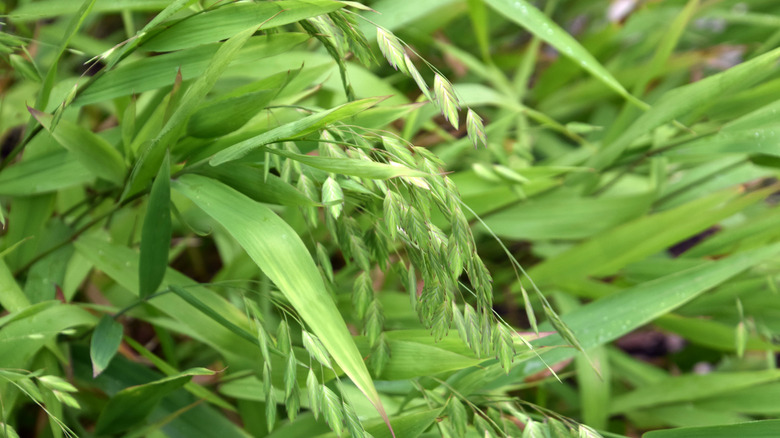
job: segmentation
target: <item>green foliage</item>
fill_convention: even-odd
[[[0,142],[0,436],[275,436],[430,437],[777,436],[778,344],[780,232],[777,225],[780,77],[776,2],[673,0],[662,2],[455,0],[259,0],[251,2],[17,0],[0,5]]]

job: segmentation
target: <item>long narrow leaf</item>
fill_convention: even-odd
[[[174,183],[175,189],[186,196],[226,228],[265,273],[279,288],[305,322],[319,338],[335,361],[365,395],[388,423],[387,415],[364,362],[340,313],[326,289],[323,281],[308,251],[299,237],[290,226],[269,209],[217,181],[199,175],[184,175]]]
[[[96,426],[96,433],[102,435],[122,432],[143,421],[154,409],[165,396],[185,385],[193,376],[214,374],[213,371],[203,368],[194,368],[175,375],[142,385],[134,386],[119,391],[108,403],[102,411]]]
[[[674,209],[643,217],[600,234],[554,257],[548,259],[529,270],[529,275],[538,283],[543,284],[553,281],[563,281],[589,275],[611,275],[628,264],[658,252],[698,233],[753,204],[766,198],[774,189],[768,188],[739,197],[740,190],[726,190],[691,202]]]
[[[614,141],[602,149],[589,161],[587,165],[600,169],[604,169],[615,161],[631,143],[641,136],[666,123],[699,110],[726,94],[745,89],[768,76],[772,71],[777,69],[776,61],[780,58],[780,48],[738,65],[726,71],[688,85],[674,89],[664,94],[653,106],[650,110],[643,114]]]
[[[704,427],[693,427],[654,431],[644,434],[642,438],[752,438],[764,438],[780,436],[780,420],[765,420],[729,425],[724,425]]]
[[[332,123],[348,118],[376,104],[385,98],[370,98],[348,103],[332,109],[319,112],[296,121],[278,127],[257,136],[231,146],[215,155],[210,161],[211,166],[215,166],[241,158],[250,152],[265,145],[285,139],[292,139],[301,137],[321,129]]]
[[[143,298],[153,293],[160,285],[167,269],[172,227],[170,206],[170,169],[169,156],[166,154],[152,187],[141,236],[139,273],[139,296]]]
[[[103,372],[117,352],[120,345],[123,333],[123,327],[115,319],[108,315],[104,315],[99,322],[93,333],[90,346],[90,356],[92,361],[93,371],[93,377],[96,377]]]
[[[69,45],[71,40],[81,26],[95,4],[97,0],[85,0],[72,19],[64,36],[61,40],[54,60],[45,77],[42,90],[39,92],[35,106],[36,110],[46,111],[57,74],[59,61]]]
[[[704,375],[693,374],[669,378],[657,383],[643,386],[633,391],[615,398],[612,402],[610,408],[610,414],[622,413],[664,404],[683,402],[688,402],[766,383],[776,381],[780,376],[780,370],[763,370],[765,371],[735,372],[717,372]]]
[[[426,176],[426,173],[404,166],[396,166],[370,161],[347,158],[326,157],[298,154],[284,150],[280,150],[268,149],[268,152],[298,161],[309,166],[329,172],[366,178],[377,179],[386,179],[403,176],[420,177]]]
[[[166,150],[172,146],[172,142],[176,140],[188,117],[194,112],[201,101],[211,89],[232,60],[236,57],[239,51],[261,24],[256,25],[232,37],[220,46],[203,75],[195,81],[183,97],[179,105],[169,119],[158,136],[153,140],[143,152],[132,171],[129,184],[127,185],[123,194],[123,199],[142,190],[152,178],[159,168]]]
[[[119,152],[105,140],[85,128],[66,120],[61,120],[52,128],[53,116],[36,110],[32,108],[28,108],[31,113],[54,138],[59,144],[74,154],[84,167],[97,176],[120,185],[124,179],[126,171],[123,158]]]
[[[641,107],[647,106],[634,97],[578,42],[570,35],[542,12],[525,0],[485,0],[494,10],[522,26],[539,38],[559,50],[561,54],[570,58],[596,78],[625,98]]]
[[[181,70],[183,81],[195,79],[204,75],[221,44],[214,43],[121,64],[113,70],[107,72],[98,78],[94,83],[75,99],[72,105],[79,106],[97,102],[172,85],[177,75],[177,70]],[[290,50],[310,38],[307,34],[290,32],[278,35],[252,37],[230,64],[236,66],[248,63],[256,63],[261,60]]]
[[[563,318],[580,341],[584,349],[603,345],[659,317],[684,304],[704,292],[716,286],[751,267],[778,255],[780,251],[780,243],[755,250],[738,254],[718,261],[705,264],[641,284],[617,294],[611,295],[575,310],[568,314]],[[575,352],[570,349],[557,349],[541,356],[550,363],[574,356]],[[565,344],[558,334],[533,342],[540,345],[560,345]],[[528,361],[524,367],[524,372],[534,372],[544,368],[544,364],[539,361]],[[550,325],[541,325],[539,330],[550,330]]]
[[[7,196],[24,196],[50,192],[90,182],[95,178],[73,154],[67,151],[63,151],[23,160],[5,169],[0,174],[0,195]]]
[[[271,28],[291,23],[311,17],[328,13],[344,7],[343,3],[330,0],[284,0],[271,2],[240,2],[225,4],[219,7],[192,16],[180,21],[157,35],[141,46],[144,50],[155,51],[170,51],[223,40],[265,22],[264,28]]]

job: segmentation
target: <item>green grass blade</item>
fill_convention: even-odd
[[[371,402],[387,423],[387,416],[369,373],[342,317],[326,288],[322,279],[307,249],[296,233],[271,210],[217,181],[197,175],[185,175],[175,182],[174,187],[220,223],[233,236],[271,280],[276,284],[305,322],[320,339],[336,362]]]
[[[166,377],[156,381],[123,389],[110,399],[108,403],[104,408],[96,424],[95,433],[99,435],[114,434],[127,430],[144,420],[165,396],[182,387],[194,376],[203,375],[213,375],[213,371],[203,368],[194,368],[172,376]]]
[[[463,352],[454,352],[435,345],[398,339],[389,339],[388,343],[392,353],[380,376],[375,376],[384,380],[401,380],[438,374],[449,371],[454,371],[475,366],[485,360],[477,358],[466,347]],[[371,350],[367,339],[359,337],[358,344],[361,350],[368,354]]]
[[[149,40],[141,46],[142,49],[152,51],[172,51],[223,40],[251,28],[255,27],[260,23],[267,22],[263,27],[267,29],[291,23],[311,17],[328,13],[343,8],[344,4],[336,1],[328,0],[282,0],[284,1],[249,3],[234,3],[226,4],[187,18],[173,25]]]
[[[324,111],[319,112],[301,119],[278,127],[264,133],[231,146],[219,152],[210,160],[210,165],[215,166],[241,158],[250,152],[263,146],[277,141],[298,138],[319,130],[333,123],[350,117],[377,104],[385,98],[368,98],[349,103]]]
[[[24,160],[5,169],[0,174],[0,196],[26,196],[55,191],[87,183],[95,178],[74,155],[66,150]]]
[[[774,382],[754,387],[749,387],[708,398],[699,400],[695,403],[697,407],[711,411],[732,412],[738,412],[750,414],[765,415],[776,415],[780,414],[780,407],[774,402],[780,398],[780,382]]]
[[[172,230],[170,194],[170,169],[169,156],[166,154],[158,173],[153,183],[142,230],[140,248],[139,281],[139,297],[144,298],[155,292],[160,285],[167,269]]]
[[[627,289],[617,294],[613,294],[575,310],[564,316],[564,320],[575,334],[585,349],[603,345],[667,313],[738,274],[758,264],[778,255],[780,251],[780,243],[758,249],[745,252],[679,272]],[[574,351],[557,349],[541,356],[550,363],[574,356]],[[557,334],[533,342],[538,345],[563,345],[566,343]],[[544,370],[544,365],[539,361],[526,362],[525,372]],[[545,331],[550,329],[549,324],[540,325],[540,330]]]
[[[656,326],[666,331],[677,334],[684,338],[689,342],[714,350],[735,353],[738,348],[738,337],[733,325],[729,325],[713,320],[698,318],[685,318],[678,315],[665,315],[654,322]],[[747,350],[758,351],[780,351],[780,345],[773,344],[756,335],[750,334],[744,341],[744,346]]]
[[[156,368],[168,376],[172,376],[180,373],[174,367],[147,349],[142,345],[130,337],[125,337],[126,342],[143,357],[150,361]],[[193,382],[189,382],[185,384],[185,389],[195,396],[206,400],[210,403],[221,408],[229,411],[236,412],[236,408],[205,387]]]
[[[633,88],[634,93],[641,96],[645,91],[646,86],[663,71],[664,66],[668,61],[679,41],[685,29],[699,7],[700,0],[689,0],[686,5],[671,24],[668,29],[664,29],[663,36],[646,69],[642,70],[642,75]]]
[[[223,43],[212,58],[205,72],[188,89],[177,107],[158,135],[142,153],[132,171],[129,184],[127,185],[123,194],[123,199],[144,189],[159,168],[166,150],[170,147],[172,142],[176,140],[188,117],[195,111],[202,100],[211,89],[233,59],[238,55],[239,51],[261,25],[257,23],[254,27],[247,29]]]
[[[415,1],[381,0],[370,3],[372,8],[380,14],[366,14],[372,23],[367,22],[361,25],[361,28],[369,39],[374,40],[376,37],[375,24],[389,30],[403,29],[407,25],[439,11],[453,6],[459,0],[427,0],[423,2]]]
[[[26,21],[30,21],[76,13],[79,9],[79,2],[65,2],[58,0],[44,0],[42,1],[25,3],[11,12],[10,17],[16,20]],[[138,11],[157,11],[166,7],[170,0],[97,0],[93,8],[93,12],[118,12],[123,10]]]
[[[81,307],[68,305],[53,305],[27,317],[16,320],[5,325],[0,332],[0,355],[3,359],[3,368],[18,368],[29,369],[29,361],[44,347],[55,340],[59,334],[67,329],[72,329],[79,326],[88,327],[94,326],[97,322],[97,318]]]
[[[765,370],[763,371],[739,372],[716,372],[703,375],[693,374],[672,377],[656,383],[643,386],[626,394],[613,398],[610,408],[610,414],[616,414],[648,408],[654,406],[673,403],[689,402],[732,391],[776,381],[780,376],[780,370]]]
[[[439,408],[404,415],[390,418],[390,422],[397,437],[410,438],[417,438],[437,420],[441,414],[443,409]],[[383,422],[376,420],[368,420],[365,425],[365,429],[373,438],[392,438],[393,436]],[[274,436],[274,438],[298,438],[300,435],[294,431],[287,435]],[[336,438],[335,434],[332,432],[321,436],[321,438]]]
[[[146,40],[154,28],[181,10],[193,4],[197,0],[176,0],[164,6],[164,9],[157,14],[132,38],[125,44],[119,52],[115,54],[107,64],[105,68],[106,71],[111,70],[119,61],[123,59],[139,45]],[[123,12],[129,12],[129,8],[124,8]]]
[[[690,21],[699,7],[699,0],[689,0],[687,4],[668,27],[660,31],[661,37],[652,58],[642,70],[640,76],[631,89],[633,94],[641,97],[646,93],[649,83],[661,74],[668,61]],[[610,143],[625,130],[627,126],[638,114],[637,109],[626,105],[612,124],[603,140],[606,143]]]
[[[117,184],[122,184],[126,171],[123,158],[119,152],[104,139],[84,128],[67,120],[60,120],[52,130],[53,116],[28,107],[31,113],[46,130],[50,132],[57,142],[76,156],[83,166],[96,176]]]
[[[227,329],[174,294],[159,294],[147,304],[169,316],[174,322],[166,320],[154,322],[167,322],[171,328],[177,332],[197,340],[222,355],[226,361],[241,369],[249,367],[253,364],[257,356],[256,343],[251,343]],[[73,244],[78,252],[87,260],[135,297],[138,290],[138,271],[139,259],[138,252],[124,246],[109,243],[95,237],[83,236]],[[245,315],[223,298],[184,275],[168,267],[163,283],[181,285],[199,300],[237,325],[249,329],[249,324]]]
[[[237,335],[252,343],[257,343],[259,339],[246,330],[236,325],[204,303],[185,289],[179,286],[174,285],[170,285],[170,290],[185,301],[206,315],[213,320]]]
[[[643,438],[752,438],[764,438],[780,436],[780,420],[765,420],[729,425],[702,427],[693,427],[654,431],[643,434]]]
[[[482,57],[486,61],[490,59],[490,47],[489,24],[487,17],[487,14],[484,2],[481,0],[468,0],[467,2],[471,21]]]
[[[186,81],[201,77],[209,67],[221,44],[215,43],[125,63],[99,77],[94,83],[75,99],[72,105],[78,106],[100,102],[110,99],[172,85],[175,81],[177,69],[181,69],[182,79]],[[287,52],[310,38],[307,34],[290,32],[285,34],[256,36],[250,39],[235,58],[231,65],[237,66],[258,62],[263,59]]]
[[[263,109],[276,97],[278,90],[263,90],[220,101],[206,106],[197,111],[189,120],[187,130],[189,135],[200,138],[215,138],[236,131]]]
[[[529,275],[538,284],[548,284],[552,281],[563,282],[588,275],[597,275],[601,276],[613,274],[626,265],[663,250],[703,230],[757,202],[766,198],[774,189],[756,191],[744,196],[738,196],[740,190],[729,189],[689,203],[674,209],[643,217],[605,232],[535,266],[529,270]],[[611,248],[606,253],[602,248]],[[654,236],[650,240],[647,236]]]
[[[54,60],[44,80],[42,89],[39,91],[35,106],[35,108],[41,111],[46,111],[52,89],[56,79],[59,61],[68,47],[72,38],[77,32],[90,12],[97,0],[85,0],[82,4],[69,24],[64,37],[61,42]]]
[[[310,207],[318,205],[295,187],[273,174],[263,175],[262,170],[243,163],[228,163],[215,167],[205,166],[197,168],[193,172],[216,179],[258,202],[294,206],[303,206]]]
[[[403,166],[396,166],[370,161],[348,158],[339,158],[297,154],[289,151],[276,149],[267,149],[268,152],[294,160],[318,169],[333,173],[380,180],[403,176],[418,177],[423,177],[427,175],[426,173]]]
[[[554,198],[530,199],[525,202],[514,205],[493,214],[483,215],[484,221],[494,233],[501,237],[516,239],[580,239],[589,237],[610,229],[646,213],[652,201],[652,195],[642,195],[596,198],[579,198],[571,196]]]
[[[568,57],[590,73],[597,79],[628,100],[640,107],[648,106],[631,95],[585,48],[570,35],[542,12],[525,0],[485,0],[494,10],[520,25],[539,38],[557,49],[562,54]]]
[[[4,237],[4,242],[7,249],[23,241],[28,241],[5,255],[4,258],[10,269],[15,271],[23,266],[36,256],[40,242],[44,236],[47,222],[54,210],[55,194],[44,194],[35,196],[18,198],[14,199],[13,207],[10,211],[7,218],[9,225],[7,233]]]
[[[0,295],[0,306],[9,312],[16,312],[30,306],[29,300],[16,281],[13,275],[3,259],[0,257],[0,290],[4,291]]]
[[[93,377],[97,377],[106,369],[118,350],[122,339],[123,331],[123,327],[112,317],[108,315],[104,315],[97,324],[93,333],[90,346],[90,356],[92,361],[93,373]]]
[[[585,423],[597,429],[606,429],[609,416],[608,410],[611,393],[611,367],[606,353],[606,349],[602,346],[588,350],[587,355],[581,355],[575,358],[575,366],[582,416]],[[565,314],[581,306],[576,298],[569,295],[557,293],[554,298],[562,314]]]
[[[604,169],[613,163],[633,141],[654,129],[664,124],[698,111],[725,95],[745,89],[765,78],[773,71],[777,69],[777,61],[780,57],[780,48],[738,65],[730,69],[697,82],[668,91],[653,105],[651,109],[643,114],[632,124],[614,141],[602,149],[588,161],[588,165],[600,169]]]

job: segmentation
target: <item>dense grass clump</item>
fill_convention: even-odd
[[[0,5],[0,351],[0,436],[261,437],[691,437],[780,436],[777,354],[780,331],[778,193],[780,81],[780,6],[771,1],[689,1],[457,0],[106,1],[16,0]]]

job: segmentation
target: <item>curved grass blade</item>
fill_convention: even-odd
[[[194,339],[218,352],[226,361],[240,368],[249,367],[255,363],[257,357],[256,342],[249,342],[214,320],[173,293],[158,294],[153,300],[147,300],[148,305],[164,313],[176,322],[169,326],[172,330]],[[109,243],[99,237],[91,236],[81,236],[74,244],[76,250],[92,264],[133,295],[137,294],[139,253],[125,246]],[[245,315],[223,297],[200,285],[190,278],[168,267],[164,280],[164,284],[174,284],[186,287],[188,292],[214,311],[219,313],[236,325],[249,329],[249,324]]]
[[[735,437],[748,438],[762,438],[774,436],[780,436],[780,420],[763,420],[736,424],[701,427],[690,427],[653,431],[644,434],[642,438],[731,438]]]
[[[210,318],[235,334],[254,344],[258,344],[258,339],[249,332],[233,323],[216,311],[201,301],[199,299],[182,287],[171,284],[169,287],[171,291],[188,303]]]
[[[352,116],[375,105],[386,97],[375,97],[352,102],[324,111],[319,112],[296,121],[285,124],[264,133],[231,146],[217,153],[209,162],[213,167],[242,157],[254,150],[268,144],[283,140],[298,138],[323,128],[332,123]]]
[[[104,315],[98,323],[93,333],[90,346],[90,354],[93,370],[93,377],[100,375],[107,367],[117,352],[121,342],[123,333],[123,327],[112,317],[108,315]]]
[[[777,69],[777,61],[780,57],[780,49],[776,49],[763,55],[738,65],[726,71],[669,91],[662,95],[649,111],[645,112],[632,124],[613,142],[607,145],[591,158],[587,165],[600,170],[609,166],[639,137],[664,124],[690,114],[696,114],[701,108],[705,108],[719,98],[727,94],[746,89],[752,85],[761,81]]]
[[[195,375],[214,375],[213,371],[203,368],[194,368],[175,375],[142,385],[132,386],[119,391],[115,396],[111,398],[98,419],[95,432],[99,435],[115,434],[129,429],[144,420],[155,408],[164,397],[185,385]]]
[[[214,167],[204,166],[193,170],[196,173],[216,179],[258,202],[283,205],[312,207],[319,205],[295,187],[273,174],[263,174],[262,170],[247,164],[239,163],[228,163]]]
[[[603,276],[613,274],[628,264],[658,252],[682,240],[698,233],[753,204],[761,201],[777,188],[766,188],[741,196],[741,189],[727,189],[688,203],[676,208],[639,218],[597,235],[529,269],[529,275],[539,285],[564,282],[584,277],[588,275]],[[602,248],[610,248],[608,255]],[[645,237],[653,236],[652,240]]]
[[[32,2],[21,4],[8,15],[16,21],[31,21],[71,14],[78,12],[79,8],[78,2],[65,2],[58,0],[43,0],[45,1]],[[119,12],[124,10],[131,11],[141,11],[148,12],[160,10],[168,4],[169,0],[112,0],[108,1],[102,0],[96,2],[92,10],[101,13]]]
[[[267,149],[268,152],[298,161],[309,166],[328,172],[373,179],[386,179],[403,176],[418,177],[424,177],[428,175],[421,171],[409,168],[405,166],[396,166],[370,161],[348,158],[343,158],[316,156],[299,154],[285,150],[275,149]]]
[[[254,116],[268,105],[278,92],[277,90],[263,90],[211,103],[201,108],[189,119],[187,130],[189,135],[199,138],[215,138],[236,131],[249,121]]]
[[[778,255],[780,251],[780,243],[728,257],[715,262],[707,263],[642,284],[593,302],[564,315],[563,319],[575,334],[583,347],[587,349],[599,346],[611,341],[659,317],[688,302],[702,293],[720,284],[738,274],[760,263]],[[556,362],[573,356],[575,351],[568,349],[556,349],[541,355],[549,363]],[[557,335],[552,335],[533,342],[534,345],[560,345],[566,343]],[[523,373],[532,373],[542,369],[546,366],[540,361],[530,361],[525,364]],[[550,330],[549,324],[540,325],[540,330]],[[603,318],[602,315],[616,315],[609,318]]]
[[[62,189],[87,183],[95,178],[73,154],[65,150],[23,160],[4,169],[0,175],[0,196],[25,196],[57,191]]]
[[[69,45],[71,40],[77,32],[96,3],[96,0],[85,0],[82,4],[71,21],[59,46],[54,60],[43,82],[43,86],[38,95],[35,108],[41,111],[46,111],[51,93],[57,74],[59,62]]]
[[[170,195],[170,170],[169,155],[166,154],[152,187],[146,214],[143,224],[140,247],[139,280],[139,297],[144,298],[155,292],[160,285],[167,269],[172,229]]]
[[[196,80],[188,90],[160,133],[142,153],[132,171],[129,182],[126,186],[122,198],[124,199],[144,189],[146,185],[152,178],[162,162],[165,152],[177,138],[189,116],[195,111],[197,107],[244,45],[254,33],[263,24],[259,24],[238,34],[221,44],[215,55],[211,59],[210,63],[203,75]]]
[[[170,364],[150,351],[132,338],[128,337],[126,340],[127,344],[135,350],[139,355],[148,360],[159,370],[168,376],[180,374],[178,370]],[[216,406],[231,412],[236,412],[237,410],[234,406],[220,397],[216,394],[205,387],[193,382],[185,383],[184,388],[196,397],[203,399]]]
[[[780,376],[780,370],[771,370],[731,372],[715,372],[703,375],[692,374],[670,377],[659,382],[642,386],[632,391],[614,398],[610,406],[610,414],[616,414],[645,409],[659,405],[684,402],[690,402],[709,397],[713,397],[737,390],[765,384],[776,381]]]
[[[222,44],[214,43],[152,57],[143,58],[136,61],[125,63],[97,78],[92,85],[74,100],[73,105],[78,106],[99,102],[119,97],[172,85],[175,81],[177,69],[181,69],[182,79],[186,81],[202,77]],[[287,52],[310,38],[307,34],[291,32],[272,36],[255,36],[242,47],[232,65],[241,65],[249,63],[256,63],[263,59]]]
[[[120,52],[116,53],[112,60],[107,62],[105,69],[107,71],[112,69],[120,60],[124,59],[126,55],[135,50],[138,45],[147,40],[150,35],[152,29],[183,9],[189,6],[197,0],[175,0],[164,6],[164,9],[157,14],[132,38],[123,46]],[[112,48],[108,53],[103,56],[104,58],[109,57],[114,50]],[[130,11],[129,7],[125,7],[122,11]]]
[[[50,132],[55,140],[66,149],[73,153],[83,166],[93,174],[108,181],[119,184],[123,182],[126,171],[123,158],[119,152],[105,140],[87,129],[67,120],[61,120],[52,128],[54,116],[28,107],[30,112],[46,130]]]
[[[0,290],[4,291],[0,295],[0,305],[6,310],[10,312],[14,312],[22,310],[30,306],[30,301],[16,281],[11,271],[6,264],[4,260],[0,257]]]
[[[6,324],[0,332],[0,355],[3,359],[3,369],[18,368],[28,369],[31,365],[29,361],[42,349],[51,344],[61,332],[80,326],[87,328],[94,326],[97,322],[97,318],[89,312],[81,307],[69,305],[51,305],[38,312],[22,312],[26,315]],[[14,311],[24,310],[20,308]]]
[[[267,207],[214,180],[199,175],[185,175],[174,182],[174,188],[187,197],[221,224],[232,235],[270,279],[274,282],[306,323],[319,338],[334,360],[366,396],[390,427],[388,418],[365,364],[339,311],[327,290],[316,266],[304,244],[292,228]]]
[[[301,72],[301,69],[278,73],[255,82],[235,89],[204,104],[189,118],[187,130],[188,135],[200,138],[214,138],[229,134],[236,131],[247,123],[269,104]],[[276,41],[276,35],[272,38]],[[274,42],[274,48],[278,44]]]
[[[268,22],[262,27],[266,29],[292,23],[311,17],[328,13],[343,8],[344,4],[336,1],[328,0],[282,0],[284,1],[249,3],[230,3],[187,18],[175,24],[147,41],[140,48],[151,51],[171,51],[223,40],[248,29],[257,26],[257,23]]]
[[[540,39],[554,47],[562,54],[570,58],[604,84],[640,108],[648,108],[646,104],[632,95],[575,39],[542,12],[525,0],[485,0],[494,10],[520,25]]]

